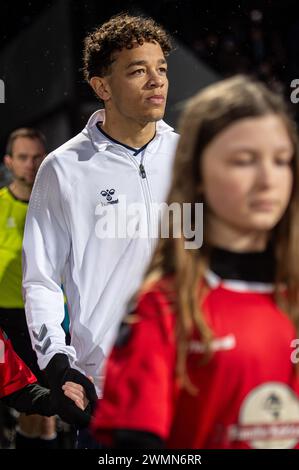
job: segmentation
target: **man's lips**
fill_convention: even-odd
[[[165,97],[162,95],[154,95],[152,96],[148,98],[147,97],[147,102],[148,101],[154,104],[163,104],[165,100]]]

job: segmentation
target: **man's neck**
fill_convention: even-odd
[[[32,189],[32,187],[27,185],[21,184],[23,183],[16,180],[14,180],[9,186],[9,188],[12,194],[18,199],[25,201],[29,201]]]
[[[154,137],[156,129],[156,122],[151,122],[143,124],[133,121],[129,120],[121,122],[112,118],[106,117],[104,122],[101,126],[104,132],[114,139],[124,144],[133,148],[141,148],[146,144]]]

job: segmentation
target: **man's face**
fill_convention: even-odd
[[[135,121],[141,124],[159,121],[164,115],[168,90],[167,67],[165,58],[159,43],[146,42],[142,45],[136,44],[136,42],[130,50],[125,48],[120,51],[113,54],[114,61],[111,67],[111,73],[104,78],[107,91],[105,102],[105,108],[112,118],[118,119],[123,118]]]
[[[34,182],[38,169],[45,155],[45,149],[41,141],[37,138],[17,137],[13,143],[12,150],[12,155],[5,155],[5,163],[6,165],[12,173],[14,179],[28,186],[32,186]]]

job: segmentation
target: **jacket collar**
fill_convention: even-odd
[[[102,151],[106,150],[108,146],[112,147],[119,144],[113,143],[110,139],[100,132],[99,131],[96,126],[97,122],[103,122],[105,117],[105,109],[100,109],[92,114],[89,119],[83,131],[83,133],[89,136],[93,144],[98,151]],[[156,135],[151,144],[155,142],[158,137],[163,134],[174,131],[174,129],[162,120],[158,120],[156,124]]]

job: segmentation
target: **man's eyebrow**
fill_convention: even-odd
[[[129,63],[126,68],[128,69],[129,68],[135,66],[143,66],[148,64],[149,63],[145,60],[136,60]],[[158,61],[158,65],[165,64],[167,63],[165,59],[159,59]]]

